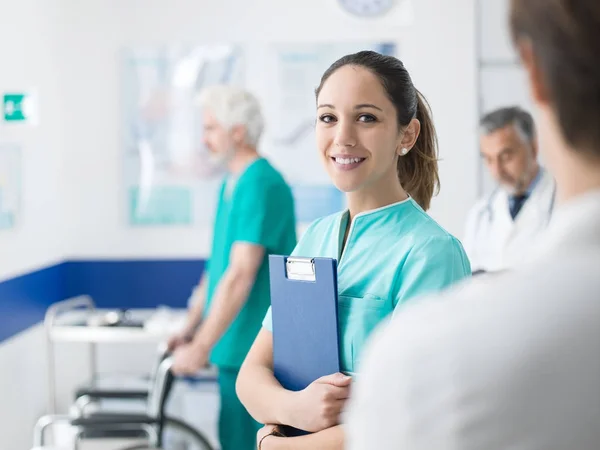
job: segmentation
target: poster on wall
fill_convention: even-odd
[[[322,165],[315,144],[315,130],[316,113],[314,92],[324,71],[335,61],[344,55],[363,50],[374,50],[384,54],[397,56],[397,48],[394,43],[382,42],[347,42],[343,43],[310,43],[276,44],[271,45],[268,51],[268,62],[265,68],[270,80],[271,89],[268,97],[266,97],[270,131],[267,136],[264,146],[267,153],[292,185],[296,202],[297,220],[304,223],[310,222],[320,217],[342,210],[345,206],[345,196],[333,186]]]
[[[328,66],[343,55],[369,49],[390,55],[397,55],[397,45],[387,42],[308,43],[177,46],[148,49],[132,49],[125,52],[123,64],[124,146],[124,174],[128,223],[133,226],[166,226],[177,225],[210,227],[215,208],[217,193],[221,180],[200,177],[197,169],[206,160],[207,152],[202,143],[202,113],[193,102],[202,88],[216,84],[242,85],[258,96],[265,113],[266,131],[259,148],[281,171],[292,186],[296,204],[297,220],[303,224],[345,208],[345,196],[333,186],[322,165],[316,148],[314,131],[316,116],[314,91]]]
[[[12,144],[0,143],[0,230],[13,228],[17,221],[20,206],[21,174],[21,152],[19,146]]]
[[[131,226],[155,225],[162,226],[180,225],[205,227],[211,225],[219,180],[200,177],[196,169],[208,152],[202,144],[202,114],[195,105],[197,94],[205,87],[217,84],[244,84],[243,54],[239,47],[227,45],[200,45],[196,46],[172,46],[150,49],[131,49],[124,52],[122,102],[124,110],[124,181],[127,199],[126,204],[128,221]]]

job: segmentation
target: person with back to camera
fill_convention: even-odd
[[[374,328],[394,312],[420,295],[441,290],[470,275],[470,264],[459,241],[443,229],[426,212],[438,183],[437,146],[435,130],[425,100],[415,88],[405,67],[398,59],[369,51],[364,51],[341,58],[326,71],[316,92],[317,106],[316,141],[322,162],[336,187],[346,193],[348,210],[318,220],[310,226],[293,252],[294,257],[330,257],[338,260],[338,278],[341,373],[325,376],[298,392],[286,391],[273,375],[273,336],[270,310],[238,377],[237,390],[240,399],[256,420],[267,425],[259,432],[257,439],[260,449],[342,449],[345,441],[340,415],[349,396],[353,373],[359,372],[363,344]],[[301,437],[278,437],[278,425],[287,425],[312,433]]]
[[[511,22],[512,37],[525,70],[529,91],[536,107],[544,161],[557,183],[557,203],[554,215],[531,257],[508,271],[489,278],[476,278],[451,291],[408,307],[387,326],[376,332],[366,351],[361,377],[355,384],[348,416],[349,450],[387,450],[398,449],[425,450],[598,450],[600,446],[600,40],[600,2],[596,0],[511,0]]]

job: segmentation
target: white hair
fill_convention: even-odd
[[[238,87],[227,85],[216,85],[204,89],[197,98],[197,102],[198,106],[211,112],[219,123],[225,128],[229,130],[236,125],[243,125],[246,129],[246,144],[256,147],[262,134],[264,127],[264,121],[259,102],[254,95],[247,91]]]
[[[487,135],[492,133],[507,126],[512,125],[523,142],[532,146],[535,140],[536,130],[534,120],[530,113],[517,106],[511,106],[497,109],[487,114],[481,119],[480,124],[481,133]]]

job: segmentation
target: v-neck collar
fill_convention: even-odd
[[[392,209],[397,206],[402,205],[406,203],[413,202],[412,197],[408,196],[408,198],[404,200],[397,202],[378,208],[361,212],[354,217],[354,221],[355,219],[363,217],[377,214]],[[347,208],[344,212],[349,214],[349,210]]]
[[[414,201],[409,195],[408,198],[399,202],[397,202],[378,208],[372,210],[368,210],[360,213],[355,216],[349,226],[350,226],[345,245],[344,244],[344,238],[346,230],[350,221],[350,214],[349,209],[347,209],[341,213],[338,222],[338,244],[336,250],[338,261],[338,267],[341,262],[350,242],[354,226],[357,220],[361,220],[363,218],[387,212],[396,207]]]

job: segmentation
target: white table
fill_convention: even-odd
[[[56,373],[54,344],[60,342],[90,343],[89,358],[90,375],[93,379],[96,374],[96,345],[103,343],[154,343],[158,345],[166,340],[185,318],[185,309],[170,310],[172,322],[169,327],[152,325],[151,320],[157,310],[141,309],[129,310],[132,319],[144,321],[144,327],[110,326],[94,326],[80,325],[93,315],[106,313],[111,310],[97,309],[90,296],[81,296],[53,304],[46,312],[44,323],[46,334],[48,357],[48,378],[49,390],[48,407],[49,413],[56,414]]]

